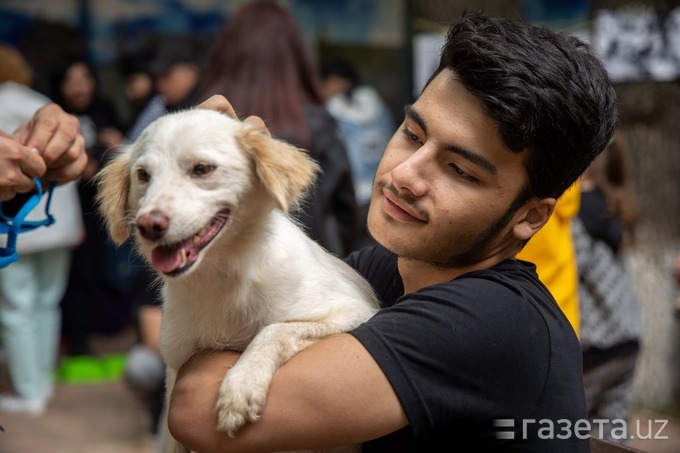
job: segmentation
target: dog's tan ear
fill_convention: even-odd
[[[111,237],[116,244],[122,244],[130,235],[130,224],[127,220],[127,200],[130,187],[130,150],[122,150],[96,175],[97,193],[96,199],[100,214],[104,220]]]
[[[266,189],[272,196],[281,210],[286,211],[298,205],[306,191],[311,187],[320,171],[319,165],[311,158],[307,152],[283,141],[271,138],[266,132],[250,127],[245,127],[236,139],[243,149],[252,156],[258,177]]]

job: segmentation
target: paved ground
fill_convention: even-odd
[[[52,404],[46,413],[39,418],[24,415],[0,416],[0,424],[4,430],[0,432],[0,453],[154,453],[154,439],[149,433],[149,422],[132,397],[120,382],[107,383],[73,386],[59,386]]]
[[[62,383],[57,386],[52,404],[44,415],[39,417],[0,414],[0,453],[154,453],[155,443],[150,431],[150,420],[121,381],[110,381],[93,384],[70,384]],[[669,421],[660,434],[669,438],[656,440],[633,440],[630,445],[650,453],[680,453],[680,419]],[[655,433],[664,425],[658,420],[668,420],[668,416],[644,410],[636,410],[630,426],[641,426],[637,431],[641,434]],[[122,338],[110,339],[100,342],[98,349],[111,351],[122,350],[130,344],[130,337],[125,334]],[[0,386],[7,382],[6,371],[0,367]]]
[[[54,397],[47,411],[41,416],[0,414],[0,453],[154,453],[155,445],[150,426],[151,420],[132,394],[119,379],[92,383],[71,384],[63,382],[57,384]],[[102,355],[126,351],[135,341],[132,331],[126,331],[115,337],[92,338],[92,347],[95,352]],[[0,391],[6,391],[9,385],[6,364],[0,362]]]
[[[15,415],[10,417],[0,415],[0,424],[5,431],[0,431],[0,452],[5,453],[154,453],[154,439],[149,433],[149,420],[120,381],[88,385],[59,385],[53,403],[45,414],[39,418]],[[630,445],[651,453],[680,453],[680,421],[673,421],[662,430],[669,440],[636,440]],[[648,423],[657,431],[661,424],[653,421],[668,418],[662,415],[645,411],[637,411],[636,416],[640,421],[642,434],[648,433]]]

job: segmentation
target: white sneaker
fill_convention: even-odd
[[[0,412],[11,413],[23,413],[35,415],[40,415],[46,410],[47,404],[47,398],[43,397],[31,399],[25,398],[19,396],[4,394],[0,395]]]

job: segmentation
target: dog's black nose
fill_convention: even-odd
[[[169,218],[161,212],[157,210],[150,211],[152,212],[144,214],[137,219],[136,226],[141,236],[150,240],[156,240],[162,238],[168,229],[169,223]]]

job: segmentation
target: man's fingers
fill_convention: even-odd
[[[31,120],[20,126],[13,136],[16,141],[28,147],[37,149],[50,169],[54,165],[59,166],[59,161],[63,161],[64,150],[72,150],[74,144],[79,136],[79,121],[76,116],[65,113],[61,107],[56,104],[48,104],[37,111]]]
[[[53,135],[59,126],[61,116],[65,114],[62,108],[55,104],[48,104],[37,111],[31,119],[20,126],[13,136],[18,142],[26,146],[35,147],[42,152]]]
[[[204,101],[198,105],[199,108],[215,110],[226,114],[236,119],[239,119],[233,107],[229,101],[225,97],[221,95],[213,95],[208,99]]]
[[[244,123],[248,123],[256,128],[261,130],[271,136],[270,132],[267,128],[265,122],[260,117],[256,116],[248,116],[244,121]]]
[[[2,186],[10,186],[18,183],[21,175],[29,180],[36,177],[40,177],[46,172],[46,163],[36,150],[23,146],[5,134],[0,137],[0,178],[3,182]]]
[[[63,153],[62,157],[49,168],[42,179],[47,182],[56,181],[61,184],[77,179],[81,176],[87,165],[88,161],[88,157],[87,153],[81,152],[83,138],[80,135],[76,140],[71,148],[65,153]]]
[[[30,179],[43,176],[46,171],[46,164],[44,160],[34,149],[29,149],[21,146],[21,151],[23,156],[19,161],[19,166],[21,171],[26,177]]]
[[[4,178],[0,183],[0,201],[5,201],[13,198],[18,193],[25,193],[31,191],[35,184],[34,179],[18,172],[16,172],[9,181]]]
[[[82,160],[86,161],[87,154],[84,150],[84,138],[77,133],[72,140],[65,139],[62,141],[56,137],[52,141],[49,146],[42,155],[43,158],[50,169],[57,168],[61,168],[72,163],[76,163]]]
[[[231,103],[222,95],[214,95],[198,105],[199,108],[215,110],[226,114],[236,119],[239,119]],[[264,122],[259,116],[249,116],[243,121],[271,135]]]
[[[82,138],[79,134],[79,120],[74,116],[69,115],[63,118],[58,128],[49,132],[49,123],[52,119],[45,119],[44,127],[36,127],[27,141],[27,146],[36,148],[40,151],[48,166],[57,165],[67,159],[73,160],[82,150],[74,146],[80,140],[80,145],[84,144]]]
[[[16,143],[10,139],[3,139],[7,142],[0,144],[2,146],[2,155],[0,159],[0,200],[4,201],[12,198],[18,193],[24,193],[30,191],[34,186],[34,178],[43,176],[45,172],[46,168],[44,161],[38,154],[31,150]]]

